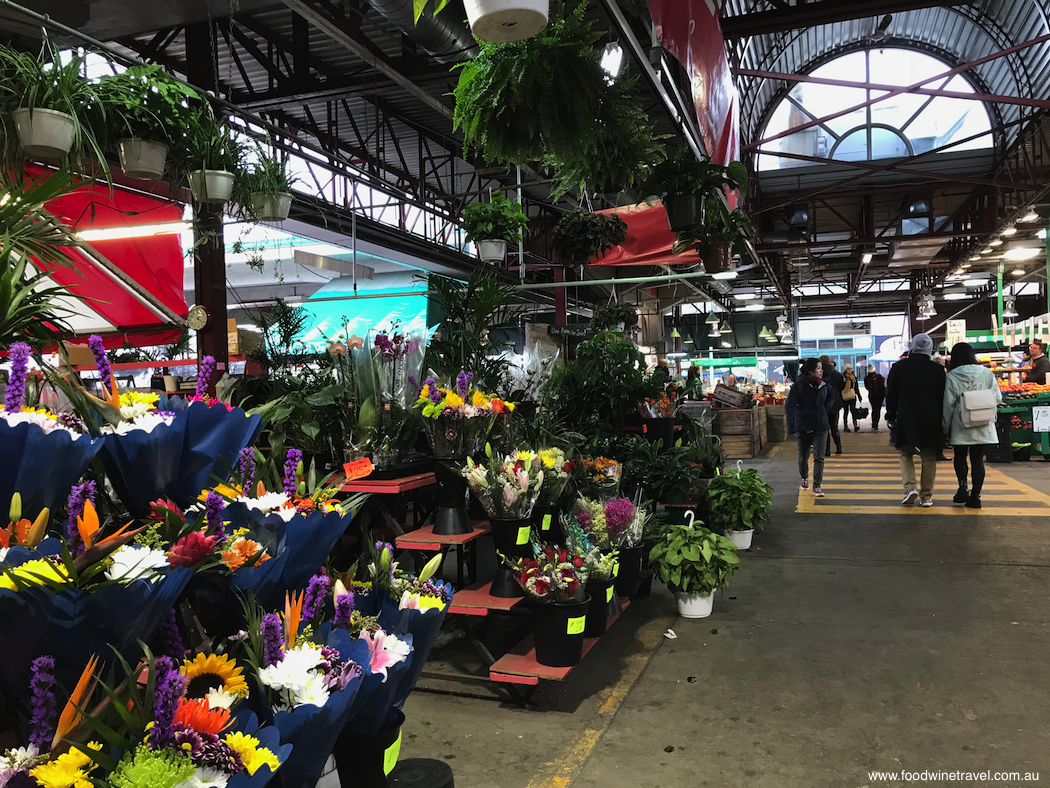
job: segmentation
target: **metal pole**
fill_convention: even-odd
[[[1000,260],[997,267],[997,313],[998,319],[996,331],[995,333],[1002,332],[1002,335],[1005,339],[1005,329],[1003,321],[1004,304],[1003,293],[1004,262]]]
[[[640,283],[644,284],[693,279],[701,277],[711,277],[710,273],[704,272],[692,272],[694,273],[675,274],[664,276],[643,276],[615,279],[595,280],[585,279],[580,281],[566,282],[554,282],[532,283],[518,286],[517,290],[538,290],[571,286],[592,285],[610,285]]]

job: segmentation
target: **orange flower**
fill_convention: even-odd
[[[175,726],[181,725],[185,728],[190,728],[199,733],[209,733],[218,735],[231,724],[229,709],[210,709],[208,700],[206,698],[193,700],[181,699],[174,719]]]
[[[262,545],[250,539],[240,539],[231,545],[232,549],[221,552],[222,561],[232,572],[240,568],[250,559],[258,554],[262,553],[252,566],[257,566],[271,558],[264,550]]]

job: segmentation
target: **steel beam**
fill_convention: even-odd
[[[743,38],[810,27],[863,18],[877,18],[883,15],[931,7],[956,5],[957,1],[947,0],[841,0],[823,0],[823,2],[801,3],[797,5],[771,10],[725,17],[720,21],[725,38]]]
[[[781,242],[758,245],[758,252],[786,251],[806,249],[846,247],[852,247],[858,245],[869,245],[893,243],[898,243],[906,241],[947,240],[954,238],[982,237],[988,234],[989,229],[976,229],[943,231],[902,236],[881,236],[851,237],[846,239],[814,240],[795,243]]]

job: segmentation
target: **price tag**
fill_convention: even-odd
[[[568,619],[567,626],[567,634],[571,635],[582,634],[585,630],[585,626],[586,616],[582,616]]]
[[[542,522],[542,526],[541,530],[545,531],[550,530],[551,525],[552,521],[552,515],[547,514],[543,516]]]
[[[613,573],[613,578],[618,577],[619,568],[620,568],[619,562],[618,561],[616,562],[618,563],[614,564]]]
[[[607,603],[611,603],[613,596],[614,588],[611,584],[607,589],[606,594],[606,599]]]
[[[642,430],[643,434],[646,434],[648,431],[648,424],[644,422],[643,421]]]
[[[347,481],[352,481],[366,477],[373,471],[373,465],[370,458],[366,457],[344,464],[344,471]]]
[[[397,763],[399,757],[402,741],[402,733],[399,732],[397,740],[384,752],[384,771],[385,775],[389,775]]]
[[[524,545],[529,544],[531,532],[531,526],[521,526],[518,531],[516,543],[518,545]]]
[[[1032,424],[1033,433],[1045,433],[1050,432],[1050,406],[1033,406],[1032,411],[1033,415]]]

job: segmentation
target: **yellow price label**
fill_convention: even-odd
[[[384,771],[385,775],[389,775],[398,762],[402,741],[402,733],[399,733],[398,737],[394,744],[387,748],[384,754]]]
[[[614,564],[613,573],[613,578],[618,577],[619,568],[620,568],[619,562],[618,562]]]
[[[568,619],[567,626],[567,634],[571,635],[582,634],[585,630],[585,626],[586,616],[577,617]]]
[[[611,602],[613,597],[614,589],[611,584],[607,589],[606,595],[606,599],[607,603]]]
[[[528,544],[530,540],[531,526],[521,526],[518,531],[516,543],[518,545],[523,545]]]
[[[552,515],[547,514],[543,516],[542,523],[542,528],[541,530],[545,531],[550,530],[551,525],[552,521]]]

